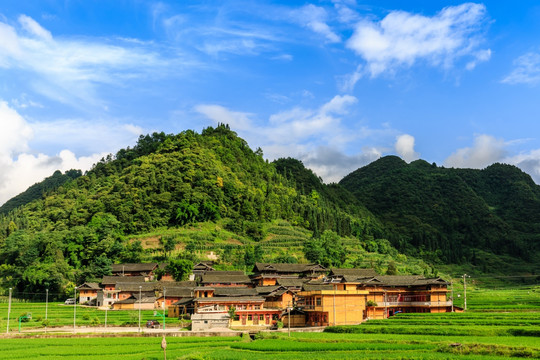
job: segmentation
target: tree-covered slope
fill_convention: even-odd
[[[76,178],[82,175],[81,170],[71,170],[67,171],[63,174],[58,170],[53,173],[53,176],[48,177],[42,181],[31,186],[25,191],[9,200],[0,207],[0,214],[6,214],[10,211],[18,207],[26,204],[34,200],[42,198],[46,193],[55,190],[63,184]]]
[[[331,230],[342,236],[371,232],[371,220],[361,218],[362,208],[353,206],[349,209],[354,213],[341,209],[326,192],[305,194],[297,191],[296,182],[281,175],[275,165],[264,160],[260,151],[253,152],[247,144],[226,126],[221,125],[216,128],[207,128],[200,134],[193,131],[185,131],[177,135],[158,133],[140,138],[136,146],[122,150],[98,163],[88,173],[49,192],[43,197],[15,209],[6,215],[0,215],[0,286],[13,286],[21,290],[32,291],[39,288],[62,289],[70,282],[78,282],[101,276],[111,262],[141,260],[141,245],[126,240],[133,235],[188,225],[198,222],[219,222],[229,231],[246,237],[252,241],[260,241],[263,237],[263,223],[279,218],[319,234]]]
[[[483,170],[447,169],[419,160],[408,164],[396,156],[388,156],[380,159],[346,176],[340,184],[354,194],[362,203],[385,223],[390,240],[398,249],[417,254],[432,256],[451,263],[476,262],[476,250],[488,251],[501,255],[509,255],[531,262],[536,258],[540,244],[538,234],[540,204],[539,187],[533,183],[529,176],[514,167],[497,164]]]

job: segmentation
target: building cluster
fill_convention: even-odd
[[[169,317],[190,316],[194,330],[213,327],[233,326],[238,327],[248,326],[267,327],[275,326],[278,321],[295,326],[317,326],[358,324],[369,319],[383,319],[398,313],[450,312],[453,304],[447,299],[448,283],[440,278],[427,278],[420,276],[398,276],[378,275],[373,269],[328,269],[316,264],[256,263],[250,276],[241,271],[216,271],[211,262],[203,262],[195,265],[189,281],[175,282],[167,273],[158,281],[154,280],[156,269],[165,267],[158,263],[124,264],[113,264],[113,276],[103,276],[101,283],[85,283],[78,287],[80,302],[88,305],[116,309],[161,309],[166,311]]]

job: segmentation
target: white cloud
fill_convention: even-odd
[[[45,29],[34,20],[26,15],[21,15],[18,19],[23,28],[31,34],[43,40],[48,41],[53,41],[52,35],[49,31]]]
[[[507,159],[507,163],[515,165],[527,173],[532,177],[536,184],[540,184],[540,149],[536,149],[530,151],[526,153],[521,153],[517,155],[512,156]]]
[[[34,155],[25,153],[20,155],[14,159],[7,162],[0,160],[0,167],[2,170],[2,176],[0,176],[0,204],[4,203],[11,198],[24,191],[30,186],[53,174],[54,171],[59,170],[63,172],[72,169],[80,169],[84,171],[90,169],[93,164],[98,162],[101,158],[107,155],[107,153],[96,154],[86,157],[78,157],[69,150],[64,150],[55,156],[50,156],[43,154]]]
[[[513,62],[514,68],[510,74],[502,80],[502,83],[511,84],[527,84],[534,85],[540,83],[540,54],[532,52],[530,52],[519,57]]]
[[[335,148],[323,146],[319,146],[313,151],[308,153],[300,154],[299,157],[303,162],[305,166],[309,168],[328,183],[334,182],[338,182],[345,176],[353,171],[374,161],[382,156],[380,149],[372,148],[364,148],[360,153],[353,155],[348,155]]]
[[[28,150],[28,141],[32,138],[33,134],[32,129],[21,116],[4,101],[0,101],[0,127],[3,131],[0,131],[0,157],[5,158],[9,158],[16,153]]]
[[[474,168],[481,169],[495,162],[501,161],[506,157],[507,153],[506,147],[507,145],[503,139],[498,139],[489,135],[482,134],[475,137],[473,146],[459,149],[445,160],[445,165],[450,167],[463,168]]]
[[[219,105],[201,105],[194,107],[195,111],[212,120],[214,124],[221,123],[226,123],[248,142],[252,148],[261,147],[264,151],[265,157],[272,160],[282,157],[294,157],[303,161],[305,165],[328,182],[337,182],[344,176],[357,168],[365,165],[378,158],[385,152],[392,151],[388,148],[364,145],[352,155],[346,153],[345,149],[350,143],[365,142],[382,142],[395,140],[396,130],[386,126],[381,129],[373,129],[366,127],[350,128],[341,122],[342,117],[351,115],[351,106],[358,102],[355,97],[347,95],[342,96],[338,95],[315,109],[296,107],[269,116],[268,125],[259,125],[255,115],[250,113],[233,111]],[[414,150],[409,146],[407,155],[414,154]]]
[[[97,120],[90,121],[86,119],[62,119],[58,120],[45,122],[34,122],[30,124],[34,132],[34,136],[32,140],[33,147],[38,148],[56,149],[57,152],[66,148],[81,154],[88,154],[98,152],[114,152],[123,147],[133,145],[144,130],[138,126],[131,124],[126,124],[115,121]]]
[[[309,139],[324,140],[331,144],[341,142],[346,136],[342,131],[340,123],[341,119],[338,115],[343,115],[348,111],[348,107],[357,102],[355,97],[348,95],[342,96],[338,95],[317,109],[308,109],[297,107],[271,115],[268,126],[260,126],[253,120],[254,114],[233,111],[219,105],[203,104],[197,106],[193,109],[216,123],[225,123],[230,125],[233,129],[237,130],[251,143],[262,144],[261,133],[269,144],[284,144],[301,143]]]
[[[142,129],[134,125],[112,123],[65,120],[48,123],[29,123],[15,110],[4,101],[0,101],[0,167],[0,205],[25,190],[33,184],[52,174],[56,170],[66,171],[72,169],[88,170],[92,165],[111,152],[115,152],[121,147],[133,144],[141,133]],[[33,150],[35,145],[50,144],[59,148],[55,155],[49,155],[37,152]],[[77,156],[73,149],[78,149],[88,156]]]
[[[330,43],[336,43],[341,41],[340,37],[334,32],[326,22],[328,15],[325,9],[321,7],[318,7],[312,4],[308,4],[297,10],[292,11],[292,17],[303,26],[308,28],[313,31],[325,37],[326,41]]]
[[[28,72],[32,74],[31,84],[33,89],[52,99],[77,106],[81,103],[100,105],[102,101],[96,93],[95,88],[97,84],[114,84],[122,86],[124,81],[150,72],[155,76],[159,74],[166,75],[164,69],[170,63],[162,58],[155,52],[150,49],[148,44],[136,44],[132,41],[128,42],[130,46],[115,45],[79,39],[55,39],[52,34],[33,19],[25,15],[21,15],[18,20],[20,28],[16,28],[5,22],[0,21],[0,68]],[[153,71],[159,69],[163,71]]]
[[[391,72],[400,67],[409,67],[420,61],[424,61],[433,66],[437,67],[450,68],[457,59],[465,57],[473,58],[468,68],[473,68],[478,62],[489,60],[490,51],[478,48],[481,38],[482,25],[486,22],[486,10],[483,4],[466,3],[461,5],[446,7],[434,16],[430,17],[401,11],[390,12],[385,18],[378,22],[366,20],[358,23],[353,35],[347,42],[347,46],[363,58],[366,62],[366,66],[359,69],[374,77],[386,72]]]
[[[401,158],[407,162],[411,162],[420,158],[420,154],[414,150],[415,143],[415,139],[412,135],[404,134],[396,137],[395,149],[397,153]]]
[[[254,127],[250,118],[251,114],[242,112],[238,112],[232,111],[222,106],[218,105],[206,105],[202,104],[195,107],[195,111],[203,115],[212,120],[216,123],[221,123],[230,125],[233,129],[237,129],[240,131],[248,131]]]
[[[445,160],[445,166],[459,168],[471,168],[482,169],[496,162],[513,165],[518,167],[532,177],[536,184],[540,184],[540,149],[535,149],[515,154],[510,150],[512,146],[520,144],[530,139],[523,139],[507,141],[484,134],[482,134],[475,137],[473,146],[459,149]]]

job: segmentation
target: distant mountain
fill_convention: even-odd
[[[26,204],[34,200],[42,198],[46,193],[55,190],[67,182],[81,176],[82,172],[79,170],[71,170],[67,171],[63,174],[58,170],[53,173],[53,175],[46,178],[42,181],[31,186],[25,191],[9,200],[0,207],[0,214],[5,214],[18,207]]]
[[[536,185],[529,176],[514,166],[495,164],[483,170],[463,169],[448,169],[420,160],[408,164],[396,156],[387,156],[353,172],[340,181],[340,185],[347,189],[385,224],[388,238],[399,250],[424,256],[428,255],[448,263],[478,262],[477,251],[487,251],[500,255],[516,257],[528,262],[537,261],[540,248],[540,186]]]

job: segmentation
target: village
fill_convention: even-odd
[[[100,284],[88,282],[77,287],[79,304],[106,310],[160,310],[169,318],[191,319],[192,331],[207,330],[214,328],[275,328],[279,325],[298,327],[354,325],[373,319],[385,319],[399,313],[441,313],[461,310],[454,307],[449,294],[449,283],[439,277],[431,278],[415,275],[379,275],[372,269],[329,269],[317,264],[256,263],[249,276],[242,271],[219,271],[214,269],[212,261],[196,263],[188,281],[174,282],[171,275],[166,273],[157,281],[156,270],[165,268],[165,264],[153,263],[139,263],[113,264],[111,276],[103,276]]]

